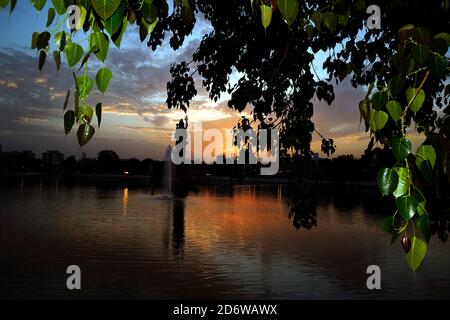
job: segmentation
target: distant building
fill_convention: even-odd
[[[56,150],[49,150],[43,153],[42,154],[42,160],[44,165],[49,166],[57,166],[61,165],[64,160],[64,154]]]

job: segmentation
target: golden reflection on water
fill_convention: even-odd
[[[123,206],[122,210],[123,214],[127,214],[128,212],[128,200],[129,198],[128,193],[128,189],[126,186],[123,190],[123,196],[122,198]]]

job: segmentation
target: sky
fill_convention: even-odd
[[[129,27],[124,36],[120,50],[111,44],[105,66],[113,70],[113,78],[105,95],[94,93],[87,98],[88,105],[95,106],[100,100],[103,104],[102,125],[88,144],[80,149],[77,143],[75,126],[67,137],[64,133],[62,108],[67,89],[72,86],[71,70],[63,61],[60,72],[56,72],[56,68],[50,56],[40,73],[36,51],[29,48],[33,31],[44,31],[47,17],[47,6],[39,14],[28,1],[20,1],[10,18],[9,10],[0,11],[0,108],[2,114],[0,118],[0,142],[3,151],[20,150],[32,150],[39,157],[43,151],[55,149],[62,151],[66,156],[73,155],[79,157],[83,151],[90,157],[95,157],[100,150],[114,149],[121,158],[145,158],[162,159],[176,124],[185,114],[181,111],[169,110],[165,104],[167,95],[166,84],[170,78],[169,67],[172,62],[189,61],[202,36],[212,30],[206,21],[199,19],[192,33],[181,48],[175,51],[170,48],[167,37],[162,46],[153,51],[140,41],[137,27]],[[354,89],[347,80],[335,87],[336,98],[330,107],[326,102],[314,101],[314,121],[316,128],[322,135],[334,139],[337,146],[336,155],[349,154],[359,157],[367,145],[369,136],[359,124],[358,102],[366,95],[363,89]],[[203,120],[203,128],[232,129],[242,114],[227,107],[229,95],[224,94],[218,102],[210,101],[206,92],[201,86],[201,81],[196,80],[197,94],[188,112],[190,125]],[[321,66],[325,55],[317,53],[314,65],[319,77],[326,78]],[[313,134],[312,150],[320,152],[320,136]],[[92,79],[100,65],[95,62],[89,62]],[[231,82],[236,81],[238,75],[234,72],[230,78]],[[82,40],[85,36],[81,33],[76,40]]]

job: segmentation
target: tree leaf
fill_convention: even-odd
[[[295,20],[297,16],[299,9],[299,4],[298,0],[277,0],[277,4],[281,14],[288,25],[289,26],[291,26]]]
[[[432,145],[422,145],[417,149],[416,156],[416,165],[419,170],[423,176],[428,182],[433,183],[433,170],[435,165],[436,159],[436,153]]]
[[[94,9],[101,18],[105,21],[114,14],[114,13],[117,9],[121,3],[121,0],[91,0],[92,5]]]
[[[411,24],[408,24],[399,29],[398,34],[399,38],[401,41],[405,41],[407,40],[413,35],[415,27]]]
[[[378,110],[383,109],[388,101],[388,96],[386,91],[379,91],[375,93],[374,94],[371,99],[372,102],[375,108],[376,109]]]
[[[0,0],[0,8],[2,9],[6,7],[8,5],[9,1],[10,0]]]
[[[370,112],[370,117],[369,124],[372,129],[374,132],[383,129],[386,124],[388,120],[388,115],[384,111],[374,110],[372,109]]]
[[[429,51],[429,47],[421,44],[416,44],[412,49],[412,53],[415,61],[417,61],[420,65],[424,65],[428,58]]]
[[[428,61],[428,65],[431,73],[434,77],[439,78],[443,77],[445,74],[447,70],[447,60],[443,57],[440,55],[434,53],[430,58]]]
[[[396,170],[398,177],[398,182],[397,187],[393,193],[393,195],[397,198],[407,193],[409,189],[409,173],[407,168],[401,167]]]
[[[64,50],[66,57],[67,62],[69,66],[69,67],[73,67],[75,65],[79,62],[83,55],[83,50],[81,46],[75,43],[72,42],[67,44]]]
[[[39,34],[39,32],[33,32],[32,37],[31,45],[31,49],[36,49],[37,47],[37,41]]]
[[[412,146],[410,141],[400,136],[395,136],[392,140],[392,147],[394,155],[394,156],[398,162],[404,161],[407,157],[411,151]]]
[[[48,9],[47,20],[46,27],[48,27],[52,24],[55,17],[55,9],[51,7]]]
[[[419,89],[421,90],[417,93],[417,96],[415,96],[417,89],[409,87],[406,91],[406,97],[411,110],[415,113],[421,109],[425,100],[425,93],[423,89]]]
[[[433,168],[434,170],[436,159],[436,153],[434,148],[432,145],[428,145],[422,144],[423,145],[419,146],[416,152],[416,164],[419,168],[420,163],[427,160],[430,162],[432,170]]]
[[[119,32],[118,32],[112,36],[112,39],[115,45],[119,48],[120,48],[121,43],[123,35],[126,29],[128,22],[127,17],[125,16],[122,22],[122,27]]]
[[[408,265],[413,272],[415,272],[420,266],[426,254],[427,250],[427,246],[426,242],[414,236],[411,239],[411,248],[405,258]]]
[[[94,111],[92,107],[86,105],[82,105],[78,110],[77,118],[79,123],[91,123],[92,119],[93,119]]]
[[[96,108],[96,114],[98,122],[98,127],[100,127],[102,116],[102,103],[97,103]]]
[[[31,1],[33,5],[36,9],[38,11],[39,11],[45,6],[46,2],[46,0],[33,0]]]
[[[333,33],[336,31],[337,22],[338,22],[337,16],[335,13],[331,12],[327,12],[323,14],[322,19],[323,23],[328,30]]]
[[[68,110],[64,115],[64,126],[65,134],[67,135],[71,130],[75,122],[75,112],[72,110]]]
[[[397,96],[400,94],[403,87],[403,83],[400,77],[394,77],[389,81],[388,86],[389,92],[391,96],[395,98]]]
[[[53,52],[53,56],[57,70],[58,71],[59,71],[61,62],[60,51],[56,50],[54,51]]]
[[[189,25],[193,22],[194,18],[194,11],[189,2],[189,0],[183,0],[182,6],[181,9],[181,16],[184,22],[188,25]]]
[[[99,69],[96,75],[96,83],[97,87],[101,93],[105,93],[105,91],[106,91],[110,81],[112,78],[112,73],[110,69],[104,67],[100,69]]]
[[[441,39],[445,41],[448,47],[449,45],[450,47],[450,34],[445,32],[441,32],[443,33],[436,34],[434,37],[434,38],[439,39]]]
[[[386,196],[392,193],[397,187],[399,179],[397,172],[391,169],[387,168],[381,168],[378,172],[377,176],[377,180],[380,191],[383,196]]]
[[[77,132],[78,142],[80,146],[82,146],[88,143],[92,137],[94,135],[95,131],[94,127],[89,124],[85,123],[84,123],[80,125]]]
[[[121,27],[124,16],[126,9],[126,5],[123,1],[121,4],[114,13],[114,14],[105,21],[104,26],[105,28],[111,36],[115,34],[120,28]]]
[[[81,77],[77,77],[77,83],[79,90],[79,96],[81,99],[85,99],[92,89],[93,87],[93,80],[88,76],[79,76]]]
[[[70,88],[67,92],[64,103],[63,107],[63,111],[65,111],[68,105],[70,94]]]
[[[64,51],[66,45],[70,43],[71,43],[71,35],[68,33],[63,31],[55,34],[54,39],[56,46],[62,51]]]
[[[44,31],[38,35],[36,42],[36,48],[38,49],[42,49],[46,48],[49,44],[50,37],[51,37],[50,33],[46,31]]]
[[[100,61],[104,62],[107,56],[109,47],[109,39],[107,35],[102,32],[96,32],[91,34],[89,41],[89,48],[96,47],[97,49],[93,52]]]
[[[46,60],[47,54],[44,50],[40,50],[39,57],[39,69],[41,72],[44,65]]]
[[[382,223],[382,229],[387,232],[390,233],[391,233],[395,230],[393,230],[394,224],[394,217],[392,216],[386,216],[388,217],[384,217]]]
[[[54,8],[58,14],[58,15],[62,15],[66,12],[66,8],[64,2],[65,1],[59,0],[52,0],[52,3]]]
[[[410,220],[415,214],[417,210],[418,204],[418,203],[415,197],[408,195],[404,195],[396,199],[396,206],[401,216],[406,220]]]
[[[402,109],[399,102],[395,100],[392,100],[387,103],[386,107],[392,119],[396,122],[400,120]]]
[[[269,26],[272,18],[272,10],[271,6],[268,6],[264,4],[262,4],[260,5],[261,15],[261,21],[264,28],[265,30]]]
[[[417,221],[417,225],[419,228],[419,229],[427,242],[429,242],[430,238],[430,231],[429,220],[428,216],[424,215],[422,216],[420,216]]]

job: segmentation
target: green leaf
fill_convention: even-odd
[[[121,27],[125,12],[126,12],[126,4],[122,2],[121,4],[111,17],[106,20],[104,24],[105,29],[106,29],[111,36],[115,34],[120,28]]]
[[[58,71],[59,71],[61,62],[60,51],[56,50],[54,51],[53,52],[53,56],[57,70]]]
[[[95,109],[98,122],[98,127],[100,127],[102,116],[102,103],[98,103],[96,106],[96,109]]]
[[[52,0],[52,3],[54,8],[58,14],[58,15],[62,15],[66,12],[66,8],[64,2],[65,1],[59,0]]]
[[[103,62],[104,62],[107,56],[109,47],[109,39],[107,35],[102,32],[96,32],[91,34],[89,41],[89,48],[95,47],[96,45],[97,49],[94,53],[99,60]]]
[[[77,132],[78,142],[80,146],[82,146],[88,143],[92,137],[94,135],[95,131],[94,127],[89,124],[85,123],[84,123],[80,125],[78,130]]]
[[[439,78],[443,77],[447,71],[447,60],[443,57],[437,54],[433,54],[428,61],[428,65],[431,73],[434,77]]]
[[[128,22],[127,17],[125,16],[122,23],[122,27],[120,31],[115,34],[112,38],[113,41],[115,45],[119,48],[120,48],[122,38],[127,26]]]
[[[48,27],[52,24],[55,17],[55,9],[51,7],[48,10],[47,20],[46,27]]]
[[[1,9],[5,8],[8,4],[9,0],[0,0],[0,7]]]
[[[71,130],[75,122],[75,112],[72,110],[68,110],[64,115],[64,126],[65,134],[67,135]]]
[[[418,89],[412,88],[411,87],[406,90],[406,97],[412,111],[415,113],[420,110],[425,100],[425,93],[423,89],[420,89],[420,90],[415,97],[417,90]]]
[[[265,30],[269,26],[272,18],[272,10],[271,6],[268,6],[264,4],[262,4],[260,5],[261,15],[261,21],[264,28]]]
[[[396,190],[398,184],[399,178],[397,172],[391,169],[387,168],[381,168],[378,172],[377,176],[377,180],[380,191],[383,196],[386,196],[390,194]]]
[[[144,18],[144,21],[148,23],[149,24],[154,23],[154,22],[157,18],[159,13],[159,9],[157,5],[151,0],[146,0],[143,5],[142,8],[142,14]]]
[[[183,0],[182,6],[181,9],[181,16],[184,22],[188,25],[189,25],[193,22],[194,18],[194,11],[190,4],[189,0]]]
[[[295,20],[297,16],[299,9],[299,4],[298,0],[277,0],[278,7],[282,16],[288,25],[289,26],[291,26]]]
[[[436,34],[433,38],[440,39],[444,40],[447,44],[447,46],[450,46],[450,34],[449,34],[445,32],[441,32],[443,33]]]
[[[398,34],[399,38],[401,41],[405,41],[407,40],[413,35],[415,27],[411,24],[408,24],[399,29]]]
[[[427,246],[426,242],[414,236],[411,239],[411,248],[405,258],[408,265],[413,272],[414,272],[418,269],[422,262],[426,254],[427,250]]]
[[[44,50],[40,50],[39,57],[39,69],[41,72],[44,65],[46,60],[47,54]]]
[[[38,49],[42,49],[46,48],[49,44],[49,41],[51,36],[49,32],[46,31],[39,34],[36,41],[36,48]]]
[[[110,69],[104,67],[100,69],[99,69],[96,75],[96,83],[97,87],[101,93],[105,93],[105,91],[106,91],[110,81],[112,78],[112,73]]]
[[[424,215],[422,216],[420,216],[417,221],[417,225],[419,228],[419,229],[427,242],[430,240],[430,228],[429,224],[430,224],[428,216]]]
[[[39,11],[45,6],[46,2],[46,0],[33,0],[31,1],[33,5],[36,9],[38,11]]]
[[[39,32],[33,32],[32,37],[31,45],[31,49],[36,49],[37,47],[37,41],[39,34]]]
[[[372,130],[375,132],[384,128],[388,120],[388,116],[386,112],[382,111],[374,110],[372,109],[370,112],[370,117],[369,124]]]
[[[337,15],[334,13],[330,12],[326,12],[325,14],[324,12],[322,19],[325,26],[330,32],[334,33],[336,31],[337,21],[338,23]]]
[[[321,28],[322,16],[320,13],[321,12],[315,12],[311,15],[311,19],[314,23],[314,24],[318,31],[320,31]]]
[[[396,96],[400,94],[403,87],[403,83],[400,77],[394,77],[389,81],[388,86],[389,92],[391,96],[395,98]]]
[[[388,101],[388,96],[386,91],[380,91],[375,93],[374,93],[371,99],[372,102],[375,108],[376,109],[378,110],[383,109]]]
[[[416,156],[416,165],[419,170],[423,176],[428,182],[433,183],[433,170],[435,165],[436,159],[436,153],[432,145],[422,145],[417,149]]]
[[[436,153],[434,148],[432,145],[428,145],[422,144],[423,145],[419,146],[416,152],[416,164],[419,168],[420,163],[427,160],[430,162],[431,166],[433,170],[435,165],[436,159]]]
[[[79,5],[80,12],[80,16],[75,27],[76,30],[81,30],[86,19],[87,13],[86,9],[83,6]]]
[[[105,21],[110,17],[112,16],[119,6],[121,2],[121,0],[91,0],[92,5],[94,9],[101,18]]]
[[[404,161],[407,157],[411,151],[412,146],[410,141],[400,136],[395,136],[392,140],[392,147],[395,159],[399,162]]]
[[[83,55],[83,50],[81,46],[75,43],[71,42],[66,45],[66,46],[64,50],[66,57],[67,62],[69,66],[69,67],[73,67],[75,65],[79,62]]]
[[[70,90],[68,90],[66,96],[63,107],[63,111],[66,110],[66,109],[68,105],[70,94]]]
[[[92,89],[94,84],[92,79],[88,76],[79,76],[81,77],[77,77],[77,83],[79,90],[79,94],[81,99],[85,99]]]
[[[393,230],[394,224],[394,217],[392,216],[386,216],[388,217],[384,217],[382,223],[382,229],[387,232],[390,233],[391,233],[395,230]]]
[[[94,111],[92,107],[86,105],[82,105],[78,110],[77,118],[78,118],[79,123],[91,123],[92,119],[93,119]]]
[[[412,53],[415,61],[416,61],[421,65],[425,64],[426,60],[427,62],[429,51],[429,47],[421,44],[416,44],[412,49]]]
[[[56,46],[62,51],[64,51],[66,45],[70,43],[71,43],[71,34],[63,31],[55,34],[54,38]]]
[[[429,45],[431,37],[430,35],[430,31],[428,29],[420,27],[415,28],[414,37],[419,44],[427,46],[428,45]]]
[[[387,103],[386,107],[392,119],[396,122],[400,120],[402,109],[399,102],[395,100],[392,100]]]
[[[398,177],[398,182],[397,187],[393,193],[393,195],[397,198],[407,193],[409,189],[409,173],[407,168],[401,167],[396,170]]]
[[[417,210],[418,204],[418,203],[415,197],[408,195],[404,195],[396,199],[396,206],[401,216],[406,220],[410,220],[415,214]]]

